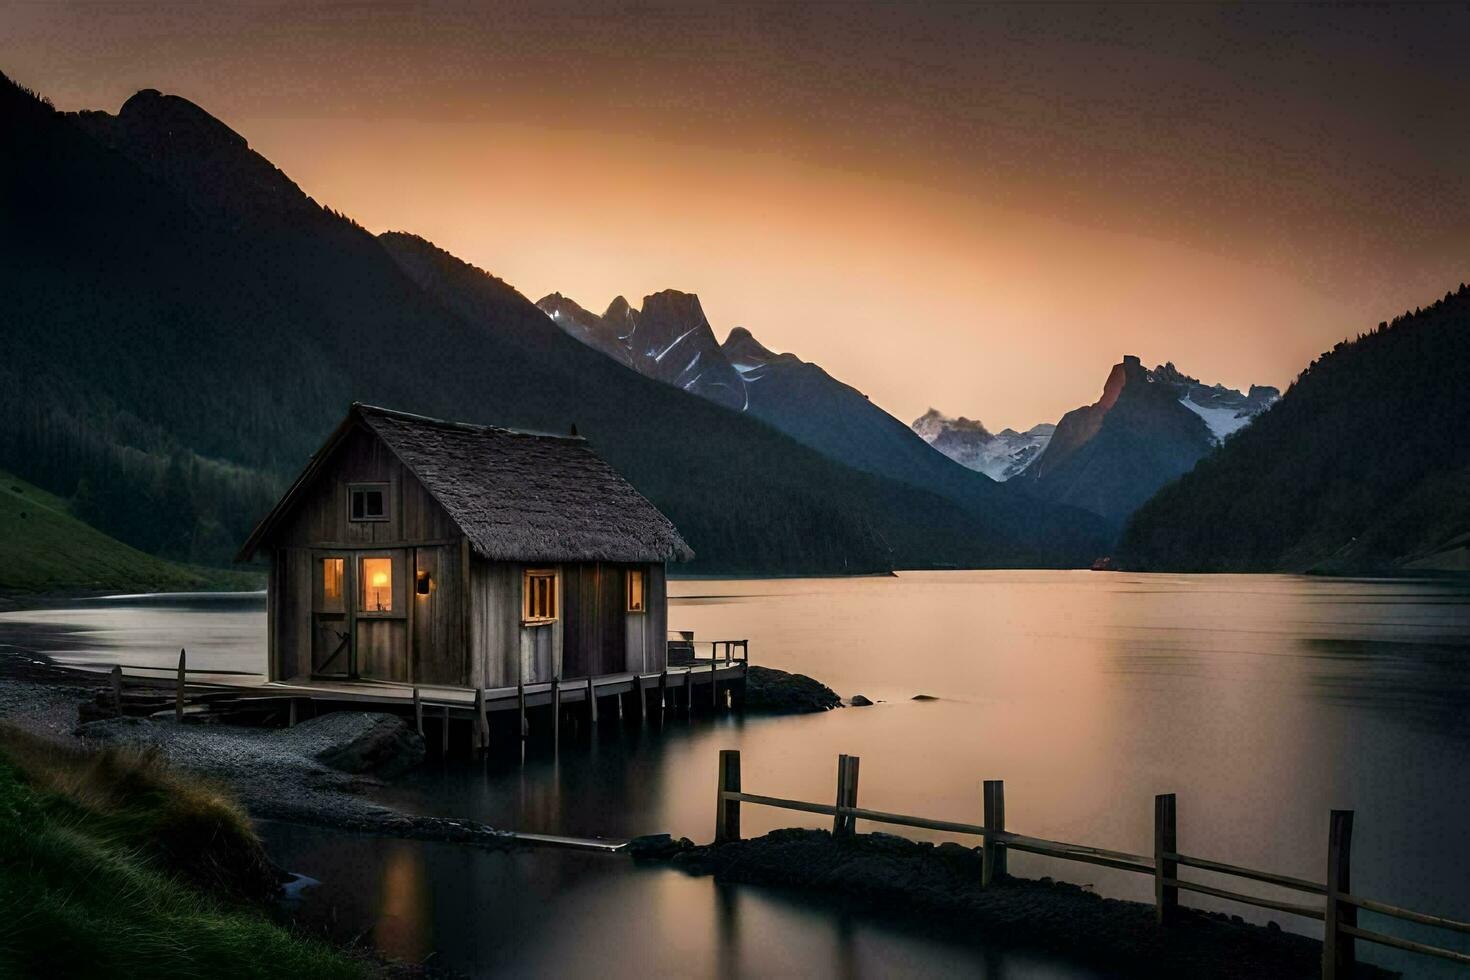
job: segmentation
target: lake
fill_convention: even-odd
[[[716,751],[739,747],[747,792],[830,802],[838,752],[862,757],[860,803],[871,808],[979,823],[981,780],[1005,779],[1008,827],[1024,834],[1150,853],[1154,793],[1178,793],[1180,850],[1205,857],[1320,880],[1325,871],[1328,810],[1354,809],[1354,891],[1396,904],[1470,920],[1470,844],[1463,831],[1470,793],[1464,766],[1470,727],[1470,582],[1024,571],[908,573],[890,579],[674,581],[670,625],[706,638],[749,638],[752,662],[815,675],[846,697],[860,693],[880,703],[808,717],[671,720],[661,730],[607,725],[593,744],[564,743],[559,759],[538,748],[470,763],[431,764],[383,795],[416,812],[469,817],[520,830],[612,837],[666,831],[702,841],[712,836]],[[428,955],[465,972],[653,974],[955,975],[1086,976],[1086,970],[1043,955],[961,944],[911,923],[896,926],[842,905],[803,902],[763,889],[727,889],[670,871],[630,868],[624,859],[577,853],[466,854],[463,849],[268,825],[264,833],[279,861],[323,882],[307,894],[302,915],[341,933],[364,931],[395,956]],[[98,601],[0,615],[0,641],[42,648],[60,660],[170,667],[181,645],[216,669],[264,670],[264,611],[258,596],[217,599]],[[1149,878],[1015,853],[1012,873],[1072,879],[1112,896],[1151,900]],[[1313,934],[1314,923],[1189,895],[1184,901]],[[742,816],[746,834],[821,820],[747,805]],[[1437,963],[1366,946],[1363,958],[1433,976]],[[1454,946],[1457,938],[1395,923],[1384,931]]]

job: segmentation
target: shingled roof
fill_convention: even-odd
[[[689,560],[694,555],[671,522],[581,439],[439,420],[356,403],[342,425],[297,484],[307,480],[339,436],[357,419],[379,436],[465,533],[474,552],[490,560],[554,562],[587,561],[645,562]],[[295,486],[249,540],[241,554],[247,558],[295,492]]]

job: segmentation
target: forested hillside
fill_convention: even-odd
[[[1079,563],[1103,547],[1090,528],[1045,510],[1048,533],[1038,546],[1014,534],[980,502],[971,507],[839,465],[762,424],[639,376],[566,336],[517,291],[477,271],[470,294],[435,288],[433,268],[409,276],[381,242],[346,218],[318,205],[228,128],[186,100],[145,90],[117,114],[63,115],[7,80],[0,80],[0,116],[8,146],[0,158],[0,281],[8,354],[0,363],[0,463],[73,502],[77,512],[135,547],[192,562],[224,562],[354,399],[447,418],[582,434],[680,526],[706,571],[804,573],[953,565]]]
[[[1470,521],[1470,290],[1463,286],[1428,308],[1408,313],[1326,353],[1307,368],[1275,406],[1143,506],[1128,525],[1119,548],[1120,562],[1137,569],[1370,571],[1454,566]]]

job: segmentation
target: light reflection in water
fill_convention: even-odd
[[[384,842],[378,916],[373,928],[374,945],[387,956],[411,962],[421,962],[432,950],[432,935],[428,925],[432,912],[431,896],[426,886],[422,852],[403,841]]]

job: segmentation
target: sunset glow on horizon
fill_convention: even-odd
[[[519,5],[413,14],[394,5],[303,10],[254,6],[202,16],[65,5],[12,8],[0,69],[68,109],[116,109],[136,88],[153,87],[190,99],[231,126],[314,197],[375,231],[411,231],[504,279],[533,300],[557,290],[598,313],[619,293],[634,303],[664,287],[698,293],[718,338],[743,325],[767,346],[816,362],[906,422],[931,407],[980,419],[993,429],[1046,423],[1098,396],[1109,367],[1128,353],[1233,387],[1286,383],[1332,344],[1457,287],[1470,267],[1470,207],[1462,161],[1470,142],[1445,86],[1467,86],[1451,43],[1466,14],[1446,8],[1437,32],[1420,16],[1411,59],[1377,43],[1392,11],[1039,7],[900,9],[889,7],[729,8],[591,15]],[[1116,42],[1079,48],[1082,34]]]

